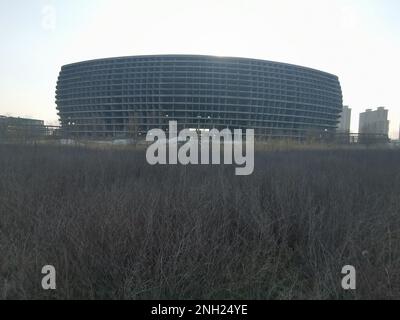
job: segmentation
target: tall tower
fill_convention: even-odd
[[[383,107],[379,107],[376,111],[372,111],[372,109],[367,109],[366,112],[360,114],[359,133],[362,134],[377,134],[384,135],[388,136],[389,134],[388,110]]]
[[[343,108],[342,112],[340,116],[340,121],[338,127],[337,132],[342,133],[350,133],[351,119],[351,117],[352,109],[347,106],[343,106]]]

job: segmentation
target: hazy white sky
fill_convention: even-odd
[[[0,0],[0,114],[40,118],[53,123],[57,122],[56,106],[54,100],[56,81],[61,65],[82,60],[115,56],[178,53],[249,57],[298,64],[326,71],[338,75],[342,85],[344,102],[353,109],[352,126],[353,131],[358,131],[358,114],[368,108],[386,106],[389,110],[392,137],[398,137],[400,118],[400,91],[398,79],[400,75],[400,1],[394,0],[197,0]]]

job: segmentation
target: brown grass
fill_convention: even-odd
[[[0,298],[7,299],[231,299],[353,299],[400,298],[400,151],[378,150],[305,150],[256,153],[255,174],[248,177],[237,177],[230,166],[165,166],[151,167],[145,162],[144,151],[122,150],[92,150],[76,147],[29,146],[0,146]],[[357,268],[358,291],[349,293],[341,289],[341,268],[349,263]],[[48,263],[57,268],[57,290],[50,292],[41,290],[41,268]]]

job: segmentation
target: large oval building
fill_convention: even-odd
[[[62,67],[57,84],[56,101],[62,128],[67,133],[73,136],[100,138],[108,137],[123,138],[141,135],[154,128],[166,129],[170,120],[176,120],[180,129],[186,128],[201,129],[219,129],[230,128],[255,129],[256,135],[266,137],[293,138],[302,138],[309,132],[323,132],[335,130],[342,107],[342,94],[340,84],[337,76],[309,68],[282,63],[254,59],[188,55],[158,55],[156,56],[137,56],[101,59],[70,64]]]

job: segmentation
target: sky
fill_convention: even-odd
[[[0,0],[0,115],[41,118],[50,124],[57,124],[58,120],[55,102],[55,88],[58,74],[62,65],[83,60],[119,56],[154,54],[199,54],[255,58],[297,64],[336,74],[342,85],[344,104],[352,108],[352,131],[357,133],[359,113],[369,108],[388,107],[391,124],[390,133],[392,138],[399,138],[400,114],[400,1],[394,0],[141,0]]]

